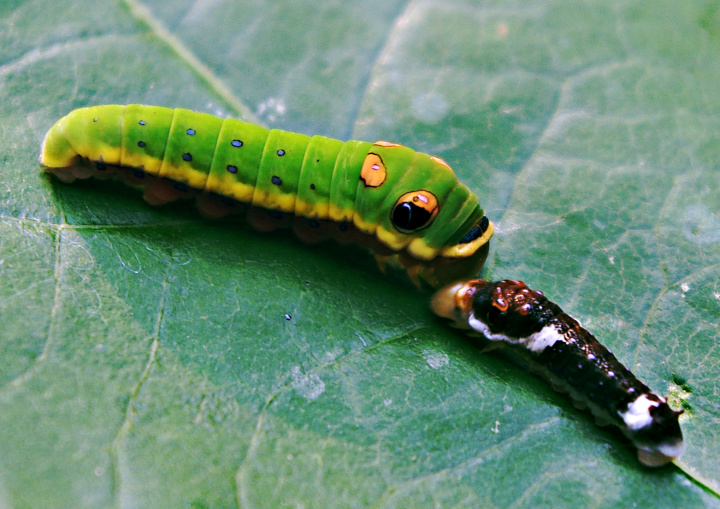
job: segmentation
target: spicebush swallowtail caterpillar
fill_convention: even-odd
[[[249,204],[248,219],[255,228],[267,231],[283,225],[292,226],[299,238],[311,242],[332,236],[341,241],[353,241],[372,250],[381,265],[388,264],[404,269],[419,287],[422,281],[432,287],[475,275],[486,258],[493,229],[475,195],[459,182],[451,168],[443,160],[391,142],[342,141],[266,128],[234,119],[224,119],[188,110],[139,105],[108,105],[77,109],[58,121],[45,136],[40,161],[62,180],[114,175],[144,189],[144,199],[155,205],[199,193],[196,204],[206,216],[219,216],[229,212],[233,203]],[[81,158],[95,163],[84,168],[76,165]]]
[[[508,280],[493,282],[477,279],[449,285],[436,292],[431,303],[435,313],[451,320],[455,327],[475,331],[493,344],[509,347],[514,355],[526,363],[531,370],[547,380],[555,390],[569,394],[574,404],[581,408],[589,408],[599,425],[614,424],[629,438],[636,448],[639,461],[647,466],[661,466],[676,459],[684,450],[684,443],[678,419],[680,412],[671,409],[664,398],[654,393],[640,381],[585,329],[572,317],[538,291],[531,290],[522,281]]]
[[[261,231],[290,225],[300,238],[311,243],[331,236],[342,242],[352,241],[373,251],[381,266],[388,263],[405,270],[413,282],[437,288],[451,282],[433,296],[432,307],[437,315],[451,319],[456,327],[473,330],[492,342],[505,345],[561,392],[568,392],[576,405],[589,407],[600,424],[615,423],[638,449],[638,459],[647,466],[660,466],[680,456],[684,446],[677,413],[634,376],[580,324],[541,294],[514,280],[454,282],[474,276],[485,261],[493,229],[473,193],[460,183],[443,160],[390,142],[341,141],[265,128],[233,119],[224,119],[187,110],[138,105],[109,105],[77,109],[58,121],[48,132],[42,146],[40,161],[62,181],[71,182],[78,178],[117,178],[144,190],[144,197],[150,204],[163,204],[184,197],[194,197],[202,214],[215,218],[232,212],[238,204],[246,204],[249,223]]]

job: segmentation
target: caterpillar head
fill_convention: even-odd
[[[492,224],[484,214],[475,195],[459,182],[452,169],[440,158],[421,153],[397,144],[381,141],[373,144],[365,157],[360,174],[361,183],[354,222],[361,231],[375,235],[380,242],[393,251],[406,253],[409,258],[419,261],[425,268],[418,269],[425,280],[433,286],[461,278],[473,277],[486,258],[488,242],[493,232]]]

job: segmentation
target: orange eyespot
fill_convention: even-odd
[[[393,207],[391,215],[391,221],[397,230],[403,233],[410,233],[425,228],[430,225],[439,212],[439,208],[438,201],[435,195],[425,190],[420,190],[407,193],[403,195],[398,199]]]
[[[438,164],[439,164],[447,168],[448,170],[453,171],[449,164],[447,163],[442,159],[436,156],[430,156],[431,159]]]
[[[380,141],[376,141],[373,145],[375,146],[388,147],[401,147],[402,145],[395,143],[379,140]]]
[[[378,187],[384,183],[387,175],[387,170],[385,165],[380,156],[373,153],[369,153],[364,160],[360,175],[360,179],[364,182],[366,187]]]

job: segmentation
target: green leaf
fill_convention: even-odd
[[[0,9],[0,507],[355,507],[507,506],[680,507],[720,506],[720,452],[717,395],[720,300],[720,196],[716,180],[720,125],[720,3],[695,1],[497,2],[252,2],[9,0]],[[479,197],[497,228],[484,278],[521,278],[575,315],[645,382],[686,410],[681,420],[688,447],[676,464],[655,471],[639,466],[631,446],[616,429],[596,427],[590,416],[500,355],[489,353],[430,314],[428,296],[381,274],[361,249],[333,244],[306,247],[286,232],[264,235],[235,220],[204,222],[187,202],[153,209],[135,191],[110,181],[63,185],[42,173],[37,158],[44,134],[57,118],[77,107],[105,103],[148,103],[239,116],[273,127],[336,137],[396,141],[443,157]]]

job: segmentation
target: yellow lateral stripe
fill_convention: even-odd
[[[211,173],[208,177],[206,183],[205,190],[209,192],[213,192],[219,195],[227,197],[243,203],[250,203],[254,192],[254,186],[238,181],[230,175],[221,177]]]

